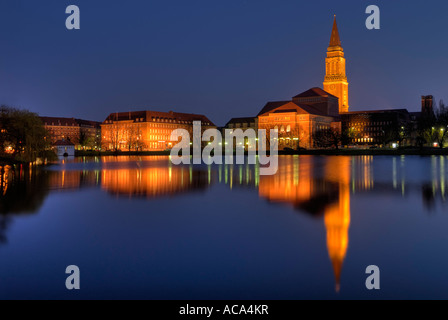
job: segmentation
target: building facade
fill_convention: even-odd
[[[200,121],[202,131],[216,127],[206,116],[202,115],[172,112],[143,111],[131,112],[111,113],[101,125],[102,131],[101,142],[103,150],[116,151],[162,151],[170,149],[177,143],[170,140],[171,134],[175,129],[184,129],[188,131],[191,138],[193,133],[193,121]]]
[[[301,148],[311,148],[318,147],[315,137],[319,131],[329,134],[335,130],[341,132],[341,127],[339,115],[342,112],[348,112],[349,108],[348,97],[348,83],[346,73],[346,63],[335,16],[330,41],[325,62],[326,66],[326,72],[323,85],[323,89],[315,87],[300,94],[287,101],[270,102],[262,109],[258,115],[258,125],[259,129],[266,129],[268,136],[271,129],[278,130],[279,142],[279,149],[290,148],[294,149]]]
[[[53,147],[58,157],[59,156],[60,157],[65,156],[70,157],[75,155],[75,146],[72,142],[65,140],[57,140],[53,145]]]
[[[51,139],[51,143],[53,144],[60,140],[69,141],[73,143],[76,149],[88,149],[93,150],[101,148],[101,129],[100,122],[72,118],[50,117],[40,117],[41,120]]]
[[[276,130],[278,134],[278,149],[292,148],[291,149],[305,148],[309,149],[315,147],[313,136],[317,131],[330,129],[335,126],[337,120],[338,110],[338,98],[319,88],[313,88],[296,96],[290,101],[286,101],[268,102],[258,115],[258,128],[266,130],[268,141],[270,138],[270,130]]]
[[[227,122],[227,123],[224,128],[225,129],[241,129],[244,131],[248,129],[252,129],[256,131],[257,133],[258,127],[258,118],[256,117],[244,117],[242,118],[233,118]]]
[[[349,112],[348,87],[348,82],[346,74],[346,62],[337,26],[336,17],[335,15],[333,26],[330,42],[327,52],[326,65],[326,73],[323,87],[325,91],[339,98],[339,112]]]
[[[392,109],[390,110],[384,110],[364,111],[343,113],[340,115],[342,124],[342,131],[347,138],[346,144],[361,145],[377,145],[400,144],[403,138],[407,136],[406,132],[409,126],[412,122],[411,114],[405,109]]]

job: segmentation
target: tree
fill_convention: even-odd
[[[435,125],[435,115],[432,113],[423,113],[418,117],[416,127],[416,143],[421,149],[426,144],[431,143],[433,139],[433,129]]]
[[[0,106],[0,155],[11,158],[16,161],[27,162],[34,162],[39,158],[52,160],[55,155],[51,148],[50,139],[38,115],[27,110],[21,110],[4,106]]]
[[[315,146],[323,148],[327,148],[334,147],[337,151],[339,148],[339,146],[342,140],[342,136],[339,130],[338,130],[334,128],[330,128],[326,129],[323,129],[319,130],[314,133],[313,134],[313,138]]]
[[[88,133],[87,129],[81,128],[80,131],[79,139],[79,143],[84,149],[87,148],[92,149],[95,147],[96,143],[96,142],[95,138],[88,134]]]
[[[437,105],[433,113],[427,113],[423,114],[418,118],[416,127],[417,129],[417,135],[416,140],[417,144],[421,147],[425,144],[431,145],[436,142],[440,148],[443,148],[448,138],[448,107],[445,106],[443,101],[441,99],[437,108]]]
[[[122,133],[118,124],[114,122],[110,125],[104,126],[103,129],[105,131],[104,134],[108,142],[109,140],[111,148],[114,152],[118,152],[120,143],[122,136],[121,138]],[[104,149],[106,149],[110,148],[107,145],[102,147],[106,148]]]
[[[342,133],[341,136],[341,143],[344,145],[349,145],[356,139],[360,137],[360,135],[358,131],[353,127],[349,127],[351,128],[345,128]]]
[[[434,138],[440,148],[444,148],[445,142],[448,136],[447,132],[448,130],[448,107],[445,106],[443,100],[440,100],[439,105],[435,113],[435,121]]]

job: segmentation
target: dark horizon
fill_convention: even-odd
[[[266,0],[258,1],[209,2],[200,0],[193,3],[136,0],[124,5],[100,0],[93,3],[83,0],[73,2],[48,0],[45,4],[20,0],[0,5],[0,104],[27,109],[42,116],[77,118],[103,122],[110,113],[146,110],[192,113],[205,115],[218,126],[224,125],[230,118],[255,116],[268,101],[286,100],[312,87],[323,87],[326,50],[329,44],[333,14],[337,15],[339,31],[347,61],[350,111],[406,108],[411,112],[420,110],[420,96],[433,95],[436,101],[446,98],[446,56],[448,44],[440,42],[440,36],[448,29],[442,13],[447,11],[448,3],[440,1],[426,1],[424,7],[415,3],[390,3],[386,1],[375,1],[381,10],[381,30],[366,30],[365,25],[367,1],[347,1],[342,4],[326,0],[312,2],[285,1],[281,3]],[[69,31],[65,28],[65,8],[71,4],[79,5],[81,12],[81,30]]]

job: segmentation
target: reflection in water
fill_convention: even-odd
[[[313,157],[291,158],[283,159],[282,165],[275,176],[264,176],[260,178],[259,192],[260,196],[274,202],[283,202],[290,203],[296,208],[317,216],[324,215],[324,221],[327,233],[327,249],[335,274],[336,288],[339,292],[341,273],[349,242],[348,233],[350,222],[350,191],[351,157],[329,157],[323,167],[323,174],[321,167],[314,168]],[[363,175],[370,179],[370,175]]]
[[[447,173],[446,168],[446,163],[447,157],[442,156],[440,157],[433,156],[431,159],[431,166],[430,170],[431,174],[431,183],[424,183],[421,187],[423,202],[428,210],[431,211],[434,209],[437,203],[437,199],[441,199],[442,203],[446,201],[446,189],[447,185],[446,176]]]
[[[211,181],[208,172],[193,170],[193,166],[187,167],[179,167],[171,166],[131,169],[103,170],[102,175],[102,188],[108,192],[115,195],[142,196],[149,198],[154,198],[169,195],[173,195],[189,191],[205,189]]]
[[[348,232],[350,223],[350,157],[336,157],[330,158],[325,168],[325,174],[329,180],[337,181],[339,186],[339,197],[337,202],[328,206],[325,211],[325,225],[327,232],[327,245],[328,253],[332,263],[335,275],[336,287],[338,293],[340,289],[340,280],[343,262],[345,258],[348,246],[349,240]]]
[[[386,178],[374,179],[374,156],[344,157],[285,156],[279,158],[279,170],[275,176],[259,176],[259,167],[254,165],[178,166],[173,166],[167,157],[133,158],[124,157],[96,158],[79,158],[73,163],[63,163],[58,171],[42,171],[1,168],[0,211],[0,242],[5,242],[7,229],[11,222],[11,214],[38,211],[49,191],[71,191],[88,187],[98,187],[115,196],[157,198],[206,189],[210,184],[224,184],[236,192],[238,188],[248,188],[258,192],[259,197],[273,203],[283,203],[293,206],[298,212],[322,219],[326,230],[327,250],[334,271],[336,290],[339,291],[343,264],[348,251],[351,214],[351,197],[362,192],[371,194],[380,193],[393,194],[403,198],[411,192],[420,193],[428,210],[433,208],[440,198],[445,203],[446,183],[446,157],[435,157],[419,160],[417,167],[422,167],[426,175],[422,178],[412,179],[413,169],[406,171],[407,157],[394,157],[386,159]]]
[[[12,222],[12,215],[31,213],[38,211],[46,197],[48,193],[48,178],[49,174],[33,170],[24,170],[22,166],[15,169],[9,167],[1,168],[0,208],[0,243],[7,243],[6,233]]]

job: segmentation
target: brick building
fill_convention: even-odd
[[[363,111],[342,113],[340,116],[342,123],[342,130],[349,140],[346,144],[365,145],[386,145],[390,143],[399,143],[401,133],[404,137],[405,132],[411,123],[412,118],[410,113],[405,109],[392,109],[390,110],[381,110]]]
[[[258,115],[258,128],[266,130],[268,139],[270,130],[277,130],[279,139],[278,144],[279,149],[290,148],[314,148],[313,136],[317,131],[329,129],[336,126],[338,119],[338,98],[319,88],[313,88],[296,96],[290,101],[286,101],[268,102]]]
[[[216,127],[206,116],[202,115],[172,112],[144,111],[136,112],[123,112],[110,114],[101,125],[102,131],[102,146],[103,150],[140,151],[161,151],[170,149],[177,143],[170,141],[171,132],[177,129],[184,129],[188,131],[192,137],[194,121],[201,121],[202,131]]]
[[[43,123],[45,128],[49,133],[52,143],[55,143],[60,140],[70,141],[74,144],[76,149],[96,149],[100,148],[101,136],[101,131],[100,122],[72,118],[52,117],[39,117]]]

